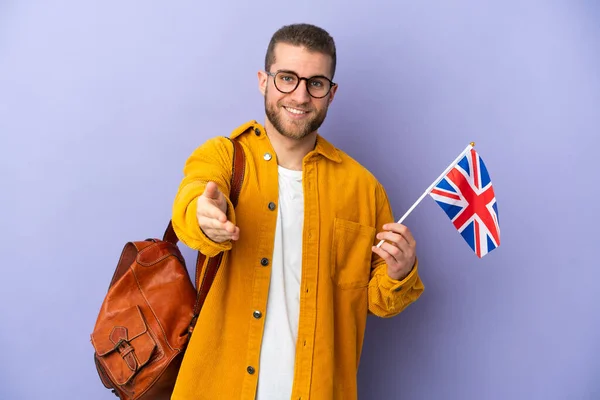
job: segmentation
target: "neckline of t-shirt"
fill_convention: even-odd
[[[302,172],[304,171],[293,170],[285,168],[279,165],[278,167],[279,173],[287,177],[297,179],[302,179]]]

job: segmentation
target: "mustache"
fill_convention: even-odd
[[[290,103],[278,102],[277,105],[280,106],[294,108],[299,109],[305,111],[313,111],[314,107],[311,107],[310,103]]]

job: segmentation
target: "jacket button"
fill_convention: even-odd
[[[268,207],[271,211],[275,210],[276,206],[274,202],[270,202],[268,205]]]
[[[255,373],[255,369],[251,366],[248,366],[247,368],[247,372],[250,374],[254,374]]]
[[[253,312],[253,314],[254,318],[259,319],[262,317],[262,313],[259,311],[257,310]]]
[[[259,128],[255,127],[257,128],[254,128],[254,131],[256,136],[260,136],[261,132]]]
[[[264,159],[264,160],[268,161],[272,159],[272,155],[271,154],[267,152],[268,153],[265,153],[263,157]]]
[[[269,264],[269,260],[266,258],[262,258],[261,261],[261,265],[263,266],[267,266]]]

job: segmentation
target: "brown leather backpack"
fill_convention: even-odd
[[[122,400],[165,400],[170,399],[185,350],[203,304],[221,263],[223,253],[209,259],[198,251],[195,278],[195,289],[187,270],[185,261],[177,245],[178,240],[170,221],[162,239],[148,239],[144,241],[128,242],[124,248],[102,305],[91,337],[96,367],[102,383]],[[236,207],[244,176],[244,152],[239,142],[230,139],[234,146],[230,198]]]

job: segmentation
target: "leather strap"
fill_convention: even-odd
[[[223,251],[216,256],[209,259],[207,265],[206,270],[203,276],[202,282],[200,284],[199,279],[206,256],[198,251],[198,256],[196,266],[196,287],[198,291],[198,295],[194,310],[194,318],[192,324],[192,329],[195,324],[197,318],[219,269],[223,256]],[[234,208],[237,207],[238,199],[240,194],[245,172],[245,159],[244,150],[237,140],[228,139],[233,143],[234,147],[232,167],[232,171],[230,195],[230,200]]]
[[[223,251],[214,257],[209,258],[206,269],[201,281],[200,278],[203,266],[206,260],[206,255],[199,252],[196,263],[195,281],[197,292],[197,297],[194,309],[194,316],[190,325],[190,332],[194,329],[195,323],[218,271],[223,257]],[[242,147],[237,140],[229,139],[233,144],[232,173],[230,187],[230,200],[234,208],[237,206],[238,201],[241,190],[245,172],[245,155]],[[177,244],[178,240],[172,226],[172,221],[169,221],[168,226],[163,236],[163,240],[167,241],[173,244]]]

